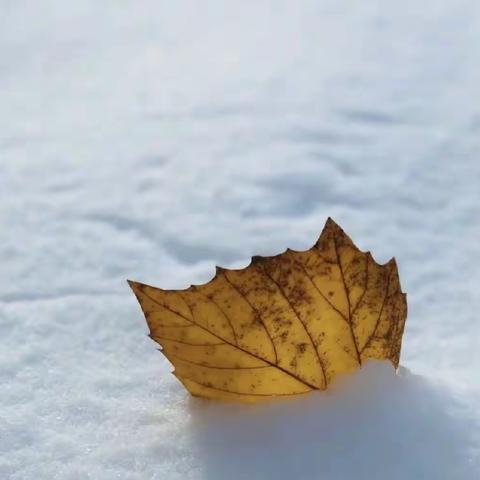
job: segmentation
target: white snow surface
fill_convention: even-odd
[[[0,479],[190,480],[253,479],[335,480],[372,478],[445,480],[480,479],[480,215],[480,2],[453,0],[386,2],[382,0],[219,1],[1,0],[0,17]],[[363,250],[371,250],[380,263],[395,255],[410,307],[398,376],[386,363],[371,363],[354,375],[342,378],[331,391],[261,406],[228,405],[191,398],[172,375],[170,366],[147,337],[144,318],[125,280],[129,278],[165,288],[182,288],[211,279],[216,264],[226,267],[245,267],[252,255],[276,254],[288,247],[305,250],[314,243],[327,217],[332,216]]]

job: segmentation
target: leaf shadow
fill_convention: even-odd
[[[347,379],[342,379],[327,392],[309,394],[301,398],[258,405],[220,404],[192,398],[190,427],[193,441],[192,448],[201,472],[200,478],[207,480],[280,479],[298,480],[387,478],[391,480],[411,478],[472,480],[477,477],[480,465],[473,453],[475,446],[473,419],[466,408],[459,404],[450,391],[404,369],[396,376],[390,364],[383,362],[370,362],[360,372]]]

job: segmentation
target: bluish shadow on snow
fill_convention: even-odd
[[[478,477],[479,465],[472,455],[474,444],[471,421],[465,411],[445,389],[405,370],[396,376],[388,363],[370,362],[357,374],[341,380],[328,392],[311,394],[298,399],[259,405],[220,404],[193,399],[191,407],[192,418],[193,452],[205,480],[264,480],[268,479],[313,480],[354,478],[358,480],[367,479],[411,480],[416,479],[447,480],[472,480]]]

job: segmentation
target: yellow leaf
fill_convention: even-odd
[[[301,394],[317,389],[326,389],[338,375],[357,369],[368,359],[389,359],[397,369],[407,309],[406,295],[401,292],[397,268],[394,258],[384,265],[377,264],[369,252],[361,252],[337,224],[329,218],[317,243],[310,249],[303,252],[287,249],[284,253],[270,257],[254,257],[246,268],[238,270],[217,268],[215,277],[208,283],[183,290],[164,290],[135,282],[129,282],[144,312],[152,339],[161,345],[161,351],[175,367],[174,373],[191,394],[206,398],[245,401],[257,401],[277,396]]]

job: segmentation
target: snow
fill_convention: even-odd
[[[397,378],[388,364],[370,364],[363,371],[335,386],[334,391],[323,394],[314,393],[300,400],[238,411],[236,406],[221,407],[200,405],[193,408],[192,430],[195,444],[199,450],[206,478],[219,480],[232,477],[244,479],[257,478],[300,478],[311,479],[360,477],[397,479],[414,478],[475,478],[475,469],[469,449],[471,428],[456,402],[438,387],[404,370]]]
[[[2,1],[0,13],[0,479],[72,479],[309,479],[375,478],[476,479],[480,470],[480,294],[480,221],[480,68],[480,3],[462,0],[386,2],[334,0],[211,2],[105,1]],[[344,379],[330,392],[263,406],[220,405],[190,398],[170,373],[171,368],[146,336],[146,324],[126,283],[127,277],[166,288],[181,288],[211,279],[215,265],[238,267],[247,264],[251,255],[275,254],[287,248],[306,249],[314,243],[327,217],[332,216],[363,250],[371,250],[380,263],[395,255],[410,307],[401,360],[404,369],[397,377],[387,365],[371,364],[356,375]]]

